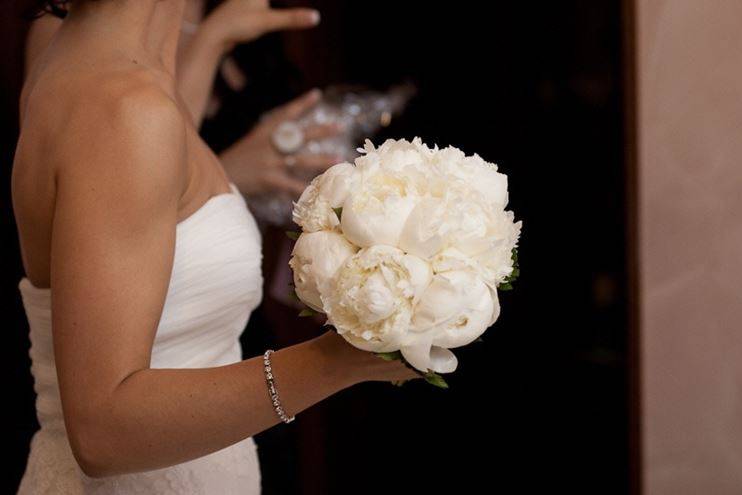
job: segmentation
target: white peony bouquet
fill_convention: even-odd
[[[376,149],[368,140],[354,164],[339,163],[314,179],[294,205],[293,218],[302,231],[288,233],[296,241],[289,264],[293,270],[295,295],[310,308],[301,314],[326,313],[328,321],[349,343],[362,350],[374,352],[384,359],[402,359],[435,385],[447,386],[439,374],[455,371],[458,358],[449,350],[476,341],[500,314],[498,290],[508,290],[518,274],[516,249],[522,222],[515,222],[513,213],[505,209],[508,201],[507,176],[477,155],[467,156],[457,148],[429,148],[417,137],[413,141],[389,140]]]

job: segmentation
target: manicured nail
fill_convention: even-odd
[[[318,10],[312,10],[310,13],[310,21],[312,25],[316,25],[319,24],[321,18],[320,14]]]

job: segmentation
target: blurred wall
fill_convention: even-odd
[[[717,495],[742,493],[742,31],[742,2],[735,0],[637,0],[639,131],[640,236],[643,411],[643,492],[650,495],[712,493]]]

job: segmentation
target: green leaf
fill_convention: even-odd
[[[509,291],[513,289],[512,283],[520,276],[520,271],[518,263],[518,257],[517,248],[513,248],[511,255],[511,259],[513,260],[513,267],[510,275],[509,275],[497,286],[498,290],[505,291]]]
[[[299,237],[300,233],[296,231],[285,231],[286,236],[290,239],[296,241]]]
[[[339,208],[333,208],[333,210],[336,214],[338,218],[338,220],[341,220],[343,208],[341,207],[337,207]]]
[[[449,387],[447,383],[443,378],[443,377],[438,374],[434,372],[429,372],[424,374],[425,380],[432,385],[441,388],[448,389]]]
[[[319,313],[310,308],[305,308],[300,312],[298,316],[301,317],[306,317],[313,316]]]
[[[376,353],[377,356],[386,361],[392,361],[402,359],[402,356],[400,351],[393,351],[395,352]]]

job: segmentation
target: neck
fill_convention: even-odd
[[[73,31],[85,42],[104,49],[109,47],[140,63],[148,63],[175,75],[175,58],[185,0],[117,0],[115,1],[96,1],[72,3],[69,14],[62,27],[66,31]]]

